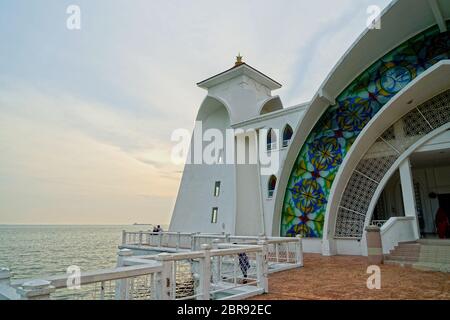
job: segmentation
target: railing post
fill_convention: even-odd
[[[217,283],[220,282],[221,278],[221,265],[220,260],[221,262],[221,256],[217,256],[213,258],[212,274],[213,278],[213,283]],[[215,249],[219,249],[219,245],[220,241],[219,239],[214,239],[213,242],[212,248]]]
[[[173,262],[172,255],[167,253],[162,253],[157,256],[157,260],[161,262],[162,266],[162,270],[159,274],[158,285],[158,290],[160,290],[159,295],[160,300],[175,300],[176,296],[172,295],[171,293],[176,291],[176,279],[177,278],[173,279],[172,272],[172,267]],[[175,290],[172,290],[172,286],[175,286]]]
[[[161,232],[159,232],[159,248],[162,248],[162,239],[163,233]]]
[[[122,230],[122,245],[126,245],[127,244],[126,237],[127,239],[127,234],[126,230]]]
[[[4,285],[9,286],[10,284],[11,273],[9,269],[7,268],[0,268],[0,285]]]
[[[303,246],[302,239],[301,235],[297,235],[296,237],[298,241],[296,243],[296,264],[301,267],[303,267]]]
[[[376,226],[367,226],[365,229],[366,233],[366,237],[368,257],[368,265],[379,265],[383,263],[383,257],[382,240],[380,230],[380,228]]]
[[[191,251],[195,251],[195,245],[196,233],[191,233]]]
[[[129,280],[127,279],[121,279],[116,281],[115,295],[115,299],[118,300],[129,300],[130,296],[129,289]],[[132,250],[128,249],[121,249],[123,250],[119,250],[117,260],[117,267],[121,267],[125,266],[125,259],[132,256],[133,254]]]
[[[211,245],[207,244],[203,244],[201,247],[202,251],[203,249],[204,256],[201,260],[200,271],[200,281],[201,295],[198,300],[211,300],[210,293],[211,270]]]
[[[142,246],[143,242],[143,232],[141,231],[139,231],[139,245]]]
[[[17,292],[20,296],[22,300],[50,300],[50,294],[55,291],[55,287],[51,285],[50,281],[44,280],[34,280],[27,282],[23,283],[22,286],[17,289]]]
[[[225,241],[226,243],[230,243],[230,234],[229,233],[225,235]]]
[[[180,247],[181,237],[181,233],[179,232],[177,232],[177,238],[176,247],[176,251],[179,251]]]
[[[257,275],[258,283],[260,288],[264,289],[264,293],[268,293],[269,291],[268,274],[268,262],[267,258],[268,250],[267,241],[263,240],[259,240],[261,241],[258,241],[258,245],[260,245],[262,249],[261,252],[257,252],[256,256],[257,268]]]

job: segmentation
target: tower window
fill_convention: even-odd
[[[267,151],[269,151],[269,152],[276,149],[277,147],[277,137],[274,130],[272,128],[268,131],[267,136]]]
[[[211,222],[211,223],[215,223],[213,224],[217,223],[218,209],[219,208],[215,207],[212,209]]]
[[[269,178],[268,185],[268,198],[273,198],[274,193],[275,191],[277,180],[277,178],[273,175]]]
[[[215,184],[214,191],[214,195],[215,197],[219,197],[220,193],[220,189],[221,183],[220,181],[216,181]]]
[[[292,138],[293,132],[292,127],[288,124],[287,124],[283,132],[283,147],[287,147],[289,145],[290,141]]]

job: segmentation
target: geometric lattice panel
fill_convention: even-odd
[[[351,211],[341,207],[338,212],[335,232],[335,236],[339,238],[360,238],[363,233],[364,228],[365,216]]]
[[[382,157],[362,159],[357,166],[356,170],[360,172],[374,180],[380,182],[385,175],[389,168],[394,164],[398,157],[399,156],[386,156]]]
[[[450,90],[449,90],[439,95],[427,102],[418,107],[418,108],[433,128],[437,128],[449,122],[450,122]]]
[[[406,137],[422,136],[432,131],[432,129],[428,123],[421,114],[418,109],[414,109],[405,116],[403,118],[403,129]]]
[[[362,175],[356,172],[354,172],[348,183],[344,193],[341,200],[340,206],[360,213],[365,215],[367,211],[378,184]]]

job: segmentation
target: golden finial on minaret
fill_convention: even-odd
[[[238,66],[244,64],[244,62],[242,60],[243,57],[242,57],[240,53],[239,53],[237,57],[236,58],[235,66]]]

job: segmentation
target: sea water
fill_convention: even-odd
[[[52,275],[66,273],[68,266],[79,266],[82,272],[105,268],[114,267],[117,261],[118,246],[121,242],[122,230],[133,231],[146,231],[151,227],[128,225],[117,226],[105,225],[65,225],[51,226],[19,225],[0,225],[0,268],[5,267],[9,268],[13,274],[13,279],[35,278],[44,275]]]

